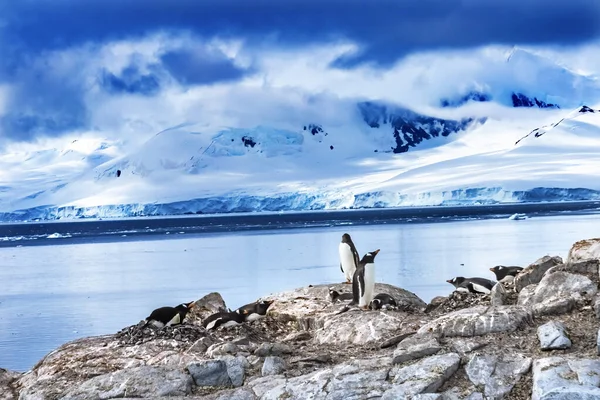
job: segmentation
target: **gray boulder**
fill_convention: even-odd
[[[262,376],[274,375],[278,375],[284,372],[286,368],[286,364],[285,360],[280,357],[274,356],[269,356],[265,358],[261,372]]]
[[[515,278],[514,283],[516,292],[520,292],[526,286],[540,282],[546,272],[551,268],[562,263],[563,261],[561,257],[557,256],[552,257],[548,256],[544,256],[523,269]]]
[[[541,350],[553,350],[570,348],[572,344],[566,333],[565,327],[561,322],[555,321],[551,321],[538,327],[537,333],[541,346]]]
[[[499,282],[499,283],[495,284],[492,289],[490,295],[490,302],[492,306],[500,306],[506,304],[507,300],[508,294],[503,284]]]
[[[418,330],[418,334],[432,333],[449,337],[459,336],[466,337],[486,335],[490,333],[511,332],[521,328],[532,322],[532,316],[530,310],[524,307],[516,306],[504,306],[488,307],[482,305],[456,311],[440,317],[424,325]]]
[[[600,295],[597,294],[593,301],[593,307],[597,319],[600,319]]]
[[[242,350],[235,344],[230,342],[223,342],[221,343],[217,343],[212,345],[207,349],[206,354],[210,357],[214,357],[228,354],[233,355],[237,353]]]
[[[536,316],[547,315],[560,314],[568,312],[575,306],[577,302],[586,299],[592,299],[598,291],[597,284],[593,282],[585,276],[560,271],[545,275],[532,293],[520,294],[518,304],[530,307]]]
[[[227,369],[227,373],[233,386],[236,387],[242,386],[245,378],[245,370],[251,366],[248,361],[244,356],[239,356],[235,357],[230,355],[226,355],[218,357],[218,359],[224,361],[226,364]]]
[[[400,342],[397,348],[394,352],[394,357],[393,362],[396,364],[435,354],[442,349],[436,336],[429,334],[425,334],[423,335],[417,335],[409,337]]]
[[[483,387],[485,398],[492,399],[501,399],[509,393],[522,375],[528,372],[531,366],[532,360],[519,354],[506,354],[502,356],[494,355],[474,355],[470,360],[465,367],[466,374],[471,382],[478,387]]]
[[[13,400],[18,398],[14,385],[16,381],[21,375],[20,373],[0,368],[0,400]]]
[[[361,345],[381,342],[389,338],[400,334],[412,332],[420,325],[420,316],[394,311],[364,311],[357,309],[353,309],[341,314],[328,316],[323,318],[322,328],[317,330],[314,335],[314,341],[320,344],[335,345],[344,346],[350,344]]]
[[[205,360],[191,363],[187,367],[187,368],[193,379],[194,383],[198,386],[211,386],[224,387],[233,386],[228,371],[226,362],[222,360]]]
[[[535,360],[533,364],[533,379],[532,400],[588,400],[600,398],[600,360],[580,359],[568,359],[561,357],[550,357],[541,359]]]
[[[329,287],[341,292],[351,292],[351,285],[341,284],[334,285],[317,285],[309,287],[305,287],[264,297],[265,300],[275,300],[269,309],[268,314],[281,321],[295,321],[298,330],[309,330],[322,328],[327,319],[324,315],[334,313],[342,307],[341,303],[332,304],[329,297]],[[426,303],[413,293],[389,284],[375,283],[375,293],[386,293],[394,297],[400,310],[408,312],[419,312],[425,309]]]
[[[381,396],[385,390],[391,387],[390,382],[386,381],[391,365],[391,358],[372,358],[374,359],[355,360],[329,368],[321,369],[311,373],[288,379],[276,375],[260,378],[247,383],[253,390],[256,396],[263,400],[288,399],[355,399],[376,398]]]
[[[263,343],[254,351],[254,355],[261,357],[272,356],[280,356],[286,354],[291,354],[293,351],[292,347],[286,344],[280,343]]]
[[[94,377],[71,389],[64,394],[62,400],[93,400],[105,398],[131,397],[184,396],[191,393],[193,384],[192,378],[181,371],[159,367],[142,366],[118,371]]]
[[[458,370],[460,363],[460,358],[458,354],[454,353],[433,356],[404,367],[395,367],[390,371],[389,376],[392,383],[392,387],[386,390],[381,399],[386,400],[398,399],[422,393],[431,393],[435,392]]]
[[[567,259],[567,263],[575,263],[583,261],[592,260],[600,260],[600,238],[594,238],[592,239],[582,240],[575,243],[571,248],[568,254]]]
[[[450,346],[453,351],[457,353],[462,357],[473,351],[481,348],[487,345],[486,341],[479,339],[471,339],[455,338],[450,341]]]

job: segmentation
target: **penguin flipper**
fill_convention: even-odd
[[[342,263],[340,263],[340,269],[342,273],[344,273],[343,266],[342,268]]]

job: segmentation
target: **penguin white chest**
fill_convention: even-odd
[[[339,255],[342,268],[343,271],[347,280],[351,281],[356,268],[354,256],[351,247],[346,243],[341,242],[339,246]]]
[[[375,271],[375,263],[369,263],[364,266],[364,287],[362,295],[359,299],[359,307],[363,307],[369,305],[373,299],[374,295]]]

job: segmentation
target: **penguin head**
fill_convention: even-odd
[[[338,291],[333,288],[335,287],[330,287],[329,290],[329,297],[331,301],[335,301],[339,296],[339,292]]]
[[[380,299],[373,299],[370,304],[369,307],[370,309],[375,310],[380,309],[382,308],[381,301]]]
[[[342,236],[342,243],[347,243],[352,241],[350,235],[348,233],[344,233]]]
[[[363,257],[361,261],[361,264],[365,264],[374,263],[374,260],[376,256],[380,251],[380,249],[377,249],[377,250],[370,252],[366,253]]]
[[[256,305],[255,309],[258,314],[262,315],[266,315],[267,311],[270,306],[274,301],[272,300],[263,300],[261,301],[256,303]]]
[[[457,277],[447,280],[445,281],[455,286],[456,287],[460,286],[465,280],[465,278],[463,277]]]
[[[188,311],[194,306],[195,302],[196,301],[191,301],[193,302],[178,304],[175,308],[181,311]]]

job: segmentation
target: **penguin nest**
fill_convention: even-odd
[[[454,311],[479,305],[490,305],[490,295],[485,295],[458,291],[454,291],[440,303],[427,312],[433,315],[442,315]]]
[[[125,345],[139,345],[150,341],[159,339],[174,340],[185,343],[193,343],[207,336],[206,330],[201,326],[189,324],[184,324],[159,328],[151,324],[144,327],[142,323],[127,327],[116,333],[115,336],[119,343]]]

